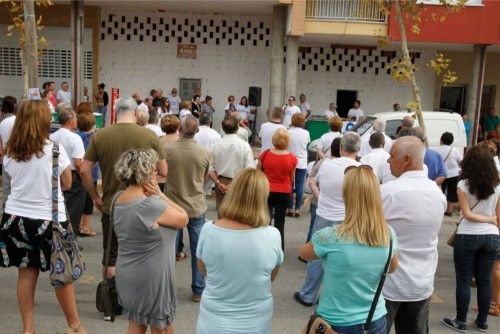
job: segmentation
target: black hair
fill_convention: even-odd
[[[454,138],[453,134],[449,132],[444,132],[446,133],[443,133],[440,139],[443,145],[452,145]]]
[[[225,134],[232,134],[237,132],[239,127],[239,123],[238,119],[234,116],[229,115],[225,117],[222,122],[222,128]]]
[[[7,114],[7,113],[14,114],[15,114],[17,110],[17,100],[15,97],[11,96],[5,96],[3,99],[1,107],[1,112]]]
[[[331,146],[331,156],[337,158],[341,157],[340,156],[340,151],[341,137],[337,137],[332,141]]]
[[[492,155],[486,148],[478,146],[474,146],[467,151],[461,163],[461,170],[460,179],[465,180],[470,193],[474,195],[479,200],[484,200],[495,193],[495,189],[499,183],[499,176]]]

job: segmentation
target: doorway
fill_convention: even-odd
[[[357,99],[357,91],[353,90],[337,90],[337,94],[336,98],[337,104],[337,111],[340,117],[345,118],[346,118],[348,112],[353,106],[354,101]]]
[[[442,86],[441,88],[439,110],[442,111],[453,112],[463,114],[465,110],[465,99],[467,90],[465,85],[454,85],[452,86]]]
[[[192,101],[194,95],[197,88],[201,89],[201,79],[185,79],[181,78],[179,88],[180,86],[179,94],[182,100],[185,100]]]

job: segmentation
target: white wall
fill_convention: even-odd
[[[14,48],[18,48],[18,38],[16,34],[7,38],[7,25],[0,24],[0,55],[3,55],[0,60],[0,95],[11,95],[17,97],[22,96],[23,80],[20,72],[19,75],[2,75],[7,70],[14,68],[20,68],[20,60],[17,55],[12,57],[10,51]],[[63,27],[44,27],[39,35],[45,37],[48,43],[47,50],[55,52],[65,51],[70,53],[72,48],[70,30],[71,29]],[[43,60],[48,62],[44,68],[48,70],[45,73],[57,74],[56,75],[44,76],[39,77],[38,81],[40,89],[45,81],[55,81],[56,90],[60,89],[60,83],[66,81],[71,84],[71,80],[70,76],[65,74],[70,67],[71,63],[60,62],[60,58],[51,57]],[[84,43],[83,48],[84,52],[88,52],[92,51],[92,33],[91,29],[85,29],[84,34]],[[92,92],[92,72],[90,66],[90,76],[84,80],[84,84],[88,87],[90,95]],[[90,61],[87,65],[93,65]],[[8,51],[10,55],[6,57]]]

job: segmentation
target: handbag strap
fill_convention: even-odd
[[[367,331],[371,322],[382,290],[386,277],[388,271],[392,256],[393,242],[392,237],[392,233],[390,237],[390,242],[388,256],[385,266],[383,271],[373,300],[370,309],[367,319],[364,325],[363,326],[364,331]]]
[[[107,276],[107,270],[109,266],[110,254],[111,245],[114,221],[114,212],[116,204],[117,199],[123,192],[124,191],[119,191],[113,197],[110,209],[109,222],[108,233],[106,249],[106,253],[104,267],[103,276],[103,280],[106,280]]]
[[[470,208],[470,212],[471,211],[479,204],[480,200],[479,200]],[[457,228],[463,220],[464,218],[464,216],[462,216],[459,221],[457,225]]]
[[[52,222],[58,225],[59,221],[58,203],[59,193],[59,189],[58,185],[59,181],[59,163],[58,158],[60,154],[58,142],[53,142],[52,155],[52,174],[51,178],[52,192]]]
[[[453,147],[450,147],[450,149],[448,153],[443,162],[444,163],[447,161],[450,156],[453,149]]]

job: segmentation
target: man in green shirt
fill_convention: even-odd
[[[120,190],[125,189],[125,184],[121,183],[114,175],[114,165],[124,151],[132,149],[153,149],[159,154],[160,158],[157,166],[159,175],[166,176],[167,172],[167,165],[164,151],[157,136],[150,130],[136,124],[136,114],[137,104],[133,98],[127,97],[119,99],[116,103],[116,124],[103,128],[93,134],[86,151],[81,169],[81,175],[84,186],[91,197],[96,208],[103,212],[101,220],[103,233],[103,266],[104,264],[110,219],[109,215],[112,198]],[[109,278],[115,276],[115,265],[118,247],[116,236],[113,231],[110,254],[110,261],[107,276]],[[102,176],[102,185],[103,195],[101,200],[92,178],[92,168],[98,161]]]

